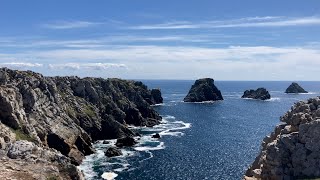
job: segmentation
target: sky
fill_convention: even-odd
[[[320,53],[320,0],[269,0],[265,1],[249,0],[187,0],[163,0],[159,1],[141,0],[32,0],[25,1],[17,0],[0,0],[0,67],[7,67],[20,70],[30,70],[42,73],[48,76],[76,75],[81,77],[90,76],[107,78],[112,77],[131,79],[194,79],[206,77],[211,77],[217,80],[246,80],[259,81],[272,80],[309,81],[319,81]]]

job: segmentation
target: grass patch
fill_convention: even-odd
[[[50,176],[45,179],[49,180],[60,180],[60,178],[56,176],[52,175],[54,176]]]
[[[27,134],[21,129],[16,129],[16,130],[11,128],[11,130],[15,133],[16,137],[16,140],[26,140],[32,142],[36,142],[36,140],[34,138]]]
[[[96,115],[96,114],[93,108],[89,106],[86,106],[84,109],[84,113],[88,115],[90,117],[95,117]]]

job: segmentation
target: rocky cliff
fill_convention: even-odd
[[[319,166],[320,162],[320,97],[312,98],[305,102],[297,102],[285,115],[281,117],[282,124],[278,125],[272,133],[263,140],[261,152],[246,173],[245,179],[301,179],[320,178],[320,170]]]
[[[21,154],[19,147],[24,147],[29,143],[30,147],[27,154],[34,157],[35,161],[41,159],[45,162],[59,162],[54,159],[57,156],[65,157],[65,168],[71,166],[70,162],[77,166],[85,156],[94,152],[91,143],[97,140],[104,139],[112,139],[135,135],[135,133],[128,129],[126,125],[145,126],[153,126],[160,123],[161,118],[157,112],[152,109],[151,105],[159,103],[159,93],[153,93],[141,82],[112,79],[92,78],[66,77],[45,77],[40,74],[29,71],[18,71],[2,68],[0,71],[0,114],[1,126],[6,127],[0,129],[0,137],[1,157],[8,158],[8,162],[17,159],[29,158]],[[18,155],[10,156],[10,149],[15,146],[18,147]],[[55,155],[51,158],[43,158],[40,152],[47,152]],[[33,147],[40,148],[39,153],[34,153]]]
[[[221,92],[214,84],[214,80],[210,78],[202,78],[204,79],[199,79],[195,81],[195,82],[192,86],[187,95],[184,99],[184,102],[195,102],[212,101],[223,100],[223,98]]]

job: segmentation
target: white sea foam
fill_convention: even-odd
[[[101,177],[104,179],[109,180],[113,180],[119,175],[113,172],[106,172],[104,173],[103,173]]]
[[[280,101],[282,99],[278,97],[273,97],[275,98],[272,98],[265,101],[272,101],[270,102],[276,101]]]
[[[94,171],[94,166],[105,167],[112,171],[104,173],[102,176],[107,177],[106,175],[118,175],[113,172],[118,172],[134,170],[137,167],[130,167],[130,162],[128,162],[128,157],[132,157],[135,156],[140,157],[140,153],[145,153],[149,155],[143,159],[139,161],[141,163],[152,158],[153,158],[152,150],[153,151],[165,149],[165,145],[164,142],[161,142],[161,139],[152,138],[152,135],[148,134],[136,139],[138,143],[131,148],[125,148],[121,149],[123,155],[119,156],[110,158],[105,157],[104,152],[108,147],[115,147],[116,139],[112,140],[107,140],[110,142],[107,144],[103,144],[103,141],[98,141],[93,145],[97,152],[93,154],[86,157],[82,164],[78,167],[85,175],[86,179],[91,180],[98,178],[98,174]],[[191,123],[186,123],[182,121],[177,121],[175,117],[169,115],[165,115],[162,119],[161,123],[153,127],[139,127],[129,126],[130,129],[134,129],[146,132],[151,132],[158,133],[162,136],[182,136],[185,134],[180,131],[191,127]],[[114,176],[113,179],[114,179],[118,176]]]

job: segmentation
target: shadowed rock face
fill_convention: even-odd
[[[268,91],[264,88],[259,88],[256,90],[246,90],[241,98],[249,98],[253,99],[266,100],[271,98],[271,97]]]
[[[223,100],[223,98],[220,91],[214,84],[214,80],[210,78],[203,78],[205,79],[200,79],[196,80],[194,84],[189,91],[189,92],[185,98],[184,97],[184,102],[195,102],[212,101]]]
[[[130,81],[118,79],[87,78],[71,77],[45,77],[40,74],[29,71],[17,71],[4,68],[0,68],[0,120],[3,126],[12,128],[5,130],[17,135],[17,139],[25,139],[34,143],[39,147],[49,147],[59,151],[68,158],[73,164],[79,164],[85,155],[91,154],[94,151],[91,145],[92,141],[103,139],[111,139],[135,136],[134,132],[127,128],[127,124],[139,126],[153,126],[159,124],[161,119],[159,115],[150,105],[156,104],[161,96],[158,91],[154,96],[142,82]],[[8,150],[2,147],[8,147],[4,141],[9,138],[5,136],[4,128],[0,128],[0,145],[4,152]]]
[[[303,89],[300,85],[294,82],[286,89],[285,93],[308,93],[307,91]]]
[[[256,179],[302,179],[319,178],[320,176],[319,166],[320,162],[320,97],[312,98],[305,102],[298,102],[280,119],[282,124],[278,125],[272,133],[263,140],[262,145],[262,149],[260,153],[249,169],[247,170],[245,179],[250,179],[250,177]]]

